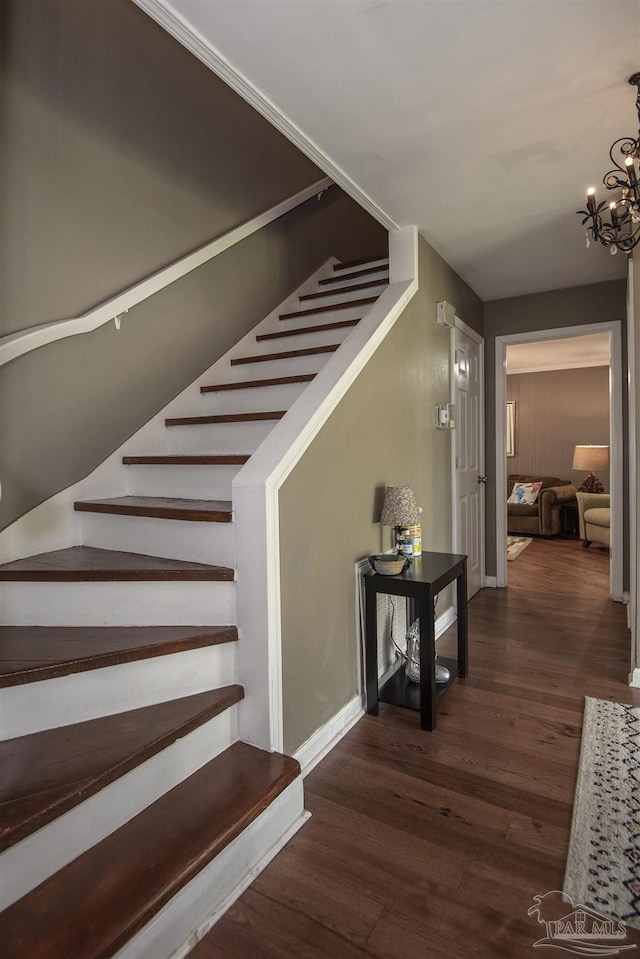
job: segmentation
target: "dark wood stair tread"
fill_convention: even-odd
[[[371,255],[334,264],[332,269],[336,272],[362,265],[373,263],[379,261],[388,261],[388,253],[384,253],[376,256]]]
[[[308,382],[312,380],[318,374],[312,373],[303,373],[289,376],[243,381],[205,386],[201,387],[201,393],[221,392],[249,388],[258,388]]]
[[[76,546],[63,549],[42,553],[0,565],[0,581],[88,582],[163,581],[230,581],[234,580],[234,571],[229,568],[85,546]]]
[[[300,774],[296,760],[276,753],[269,753],[238,742],[149,807],[6,910],[3,915],[3,959],[23,959],[31,955],[43,959],[109,959],[177,893],[251,823]]]
[[[124,465],[174,465],[178,466],[185,465],[242,465],[248,461],[250,454],[185,454],[153,455],[123,456]]]
[[[344,301],[334,304],[327,304],[282,314],[279,317],[280,320],[286,320],[330,312],[373,304],[379,298],[378,294],[373,296]]]
[[[0,785],[0,849],[5,849],[41,828],[226,709],[243,698],[242,686],[232,685],[160,704],[144,707],[59,728],[46,730],[0,743],[0,764],[4,773]]]
[[[125,515],[132,516],[200,522],[228,523],[232,521],[231,501],[186,499],[159,497],[126,496],[110,499],[74,502],[74,507],[76,511]]]
[[[191,626],[101,627],[0,626],[0,687],[8,687],[138,660],[236,641],[237,629],[233,626],[195,627]]]
[[[260,412],[190,416],[188,417],[166,418],[165,422],[166,426],[197,425],[248,422],[272,420],[280,419],[284,416],[286,411],[258,411]]]
[[[369,289],[376,286],[384,286],[388,285],[388,279],[377,279],[366,282],[324,290],[317,292],[301,295],[299,298],[301,302],[305,301],[318,299],[355,292],[364,289]]]
[[[389,268],[387,264],[379,264],[381,265],[347,274],[336,275],[319,280],[319,285],[326,285],[338,283],[347,280],[355,279],[383,271],[388,271]]]
[[[231,360],[231,365],[237,365],[264,362],[267,361],[285,359],[334,352],[339,348],[340,344],[331,344],[333,345],[320,346],[268,354],[237,358]]]
[[[273,333],[257,335],[256,340],[261,341],[293,336],[303,334],[309,334],[323,332],[329,330],[335,330],[354,326],[359,323],[361,318],[330,323],[292,329],[287,329]]]

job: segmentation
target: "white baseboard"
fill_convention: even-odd
[[[435,638],[436,642],[442,634],[456,621],[457,617],[454,606],[452,605],[445,610],[441,615],[436,618],[435,627]]]
[[[364,714],[364,710],[361,696],[357,694],[327,722],[316,731],[296,752],[293,757],[299,762],[304,777],[311,771],[351,729]],[[455,607],[451,606],[436,619],[435,630],[436,641],[456,620]],[[390,667],[379,681],[381,686],[397,667],[397,660]]]
[[[633,669],[631,675],[630,673],[629,684],[630,686],[640,688],[640,668],[637,667]]]
[[[327,722],[316,731],[296,752],[293,757],[300,763],[303,778],[313,769],[350,730],[364,714],[361,696],[357,694]]]
[[[485,575],[484,580],[484,588],[497,588],[497,577],[494,575],[488,576],[490,575]]]
[[[114,955],[113,959],[181,959],[188,955],[225,912],[309,818],[303,807],[302,777],[297,777],[269,806],[266,810],[174,897],[160,911],[151,921]]]

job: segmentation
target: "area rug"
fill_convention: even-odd
[[[532,541],[532,537],[507,536],[507,557],[508,561],[514,561]]]
[[[640,708],[586,697],[579,771],[574,804],[571,837],[563,890],[571,899],[615,919],[622,920],[629,926],[640,928]]]

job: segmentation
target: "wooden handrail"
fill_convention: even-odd
[[[80,316],[46,323],[0,337],[0,366],[24,354],[47,344],[66,337],[90,332],[113,320],[119,330],[121,316],[133,307],[280,217],[312,197],[326,190],[334,182],[329,178],[325,177],[224,234]]]

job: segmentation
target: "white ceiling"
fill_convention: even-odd
[[[506,349],[507,369],[508,374],[600,366],[608,366],[610,362],[610,333],[597,333],[522,344],[509,344]]]
[[[625,82],[640,66],[640,0],[159,0],[197,32],[358,186],[397,225],[417,223],[422,234],[484,300],[624,277],[626,256],[611,257],[601,246],[587,251],[576,210],[582,208],[586,187],[599,184],[609,168],[608,149],[615,138],[636,134],[635,90]]]

